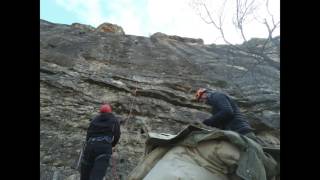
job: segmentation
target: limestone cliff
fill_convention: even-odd
[[[53,175],[63,179],[77,172],[71,168],[77,158],[90,118],[97,113],[97,109],[102,101],[107,101],[112,105],[115,113],[121,120],[127,122],[121,127],[122,136],[116,151],[117,172],[121,177],[125,177],[137,163],[142,155],[147,131],[170,133],[176,133],[188,124],[210,116],[210,110],[207,106],[194,102],[193,97],[196,89],[200,87],[214,88],[228,93],[238,101],[241,108],[257,132],[266,137],[271,136],[279,138],[280,110],[279,88],[280,74],[279,70],[280,64],[279,56],[269,55],[267,61],[257,63],[253,58],[245,53],[232,50],[226,45],[205,45],[202,40],[157,33],[149,37],[126,35],[121,27],[107,23],[95,28],[77,23],[70,25],[56,24],[41,20],[40,25],[40,103],[41,139],[40,150],[41,179],[52,179]],[[280,144],[277,140],[272,143]]]

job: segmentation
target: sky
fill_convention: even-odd
[[[107,22],[121,26],[127,35],[131,35],[144,36],[148,37],[157,32],[161,32],[170,35],[175,35],[183,37],[195,38],[199,38],[203,39],[205,44],[225,44],[218,30],[211,24],[207,24],[200,16],[194,5],[195,0],[40,0],[40,18],[54,23],[65,24],[80,23],[90,25],[97,28],[102,23]],[[234,0],[202,0],[205,1],[214,20],[218,18],[222,8],[223,2],[226,2],[223,13],[224,21],[223,27],[225,31],[225,38],[232,43],[242,43],[241,33],[235,29],[232,23],[232,13],[234,13]],[[255,0],[255,4],[259,7],[247,22],[244,26],[244,33],[247,39],[254,37],[267,37],[267,29],[262,23],[264,19],[271,23],[271,16],[269,16],[264,5],[266,0]],[[269,12],[273,15],[275,22],[280,21],[280,0],[269,0]],[[274,33],[275,36],[280,35],[280,27]],[[204,18],[205,9],[200,9]]]

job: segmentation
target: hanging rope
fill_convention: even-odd
[[[133,93],[134,97],[132,98],[131,103],[129,107],[129,111],[128,115],[125,119],[124,121],[124,125],[126,128],[126,124],[128,123],[126,123],[130,118],[132,116],[132,112],[136,97],[137,90],[137,86],[138,82],[136,81],[135,91],[134,89]]]
[[[137,86],[138,82],[136,80],[136,86],[134,91],[133,92],[134,97],[132,98],[131,103],[129,107],[129,111],[128,115],[125,119],[124,121],[124,125],[125,127],[127,123],[126,123],[130,118],[131,115],[132,117],[132,111],[136,97],[137,90]],[[115,180],[119,180],[119,176],[117,175],[116,168],[116,159],[114,155],[113,154],[111,158],[112,162],[112,173]]]
[[[116,160],[114,155],[112,155],[111,159],[112,157],[112,173],[115,180],[119,180],[119,177],[116,172]]]

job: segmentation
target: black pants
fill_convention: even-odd
[[[110,158],[112,154],[112,145],[109,143],[105,141],[96,141],[92,142],[88,142],[85,148],[82,161],[81,162],[81,171],[80,180],[102,180],[106,173],[106,171],[108,167]]]

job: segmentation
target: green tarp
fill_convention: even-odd
[[[145,157],[129,175],[129,180],[144,179],[155,166],[159,168],[160,167],[155,165],[160,161],[163,165],[161,159],[171,153],[171,157],[175,157],[179,159],[178,152],[177,147],[181,147],[185,148],[186,152],[190,152],[189,155],[191,158],[190,162],[193,162],[216,175],[216,172],[220,172],[222,175],[230,171],[223,168],[220,168],[220,171],[214,171],[220,166],[216,164],[212,148],[216,149],[219,142],[227,142],[230,144],[235,146],[237,150],[233,149],[233,154],[237,154],[238,151],[240,155],[237,161],[235,172],[238,176],[246,180],[266,180],[279,174],[278,162],[272,157],[268,153],[264,152],[260,145],[259,145],[248,137],[241,135],[232,131],[225,131],[214,128],[208,129],[198,125],[189,125],[179,133],[176,135],[165,134],[149,133],[149,137],[146,143],[146,148]],[[272,155],[278,157],[280,153],[280,148],[266,148],[267,151],[272,152]],[[202,150],[199,150],[199,146],[203,146]],[[207,147],[202,145],[207,142]],[[229,145],[229,150],[233,148]],[[224,163],[229,162],[224,159]],[[184,152],[181,148],[180,152]],[[205,153],[207,156],[203,157]],[[171,152],[173,150],[177,152]],[[234,161],[235,159],[230,158]],[[219,165],[222,167],[223,164]]]

